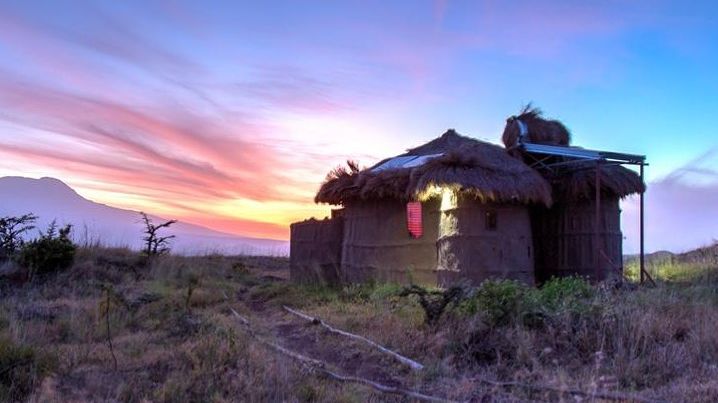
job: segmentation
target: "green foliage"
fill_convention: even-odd
[[[23,401],[40,382],[42,378],[54,369],[57,365],[56,360],[51,356],[37,352],[32,347],[24,345],[19,345],[7,338],[0,338],[0,401]]]
[[[22,236],[24,233],[34,228],[33,224],[37,218],[34,214],[26,214],[18,217],[12,216],[0,217],[0,261],[14,258],[21,249],[24,243]]]
[[[508,323],[510,319],[518,314],[523,299],[528,290],[527,286],[519,282],[512,280],[503,280],[501,281],[489,280],[483,282],[472,298],[467,299],[460,304],[460,311],[468,315],[481,314],[491,325],[499,325]]]
[[[393,297],[396,297],[400,295],[403,289],[402,285],[395,283],[385,283],[383,284],[376,285],[369,295],[369,299],[376,302],[380,301],[384,301]]]
[[[67,269],[72,265],[77,248],[69,237],[71,229],[71,225],[67,225],[58,231],[54,220],[49,226],[46,232],[38,238],[23,245],[18,258],[19,263],[30,270],[31,275],[51,273]]]
[[[563,277],[561,278],[553,278],[544,284],[538,291],[539,303],[547,310],[551,312],[556,312],[562,310],[578,310],[591,298],[595,295],[595,291],[589,282],[580,277]]]
[[[515,280],[491,280],[483,282],[472,297],[465,299],[459,306],[459,311],[465,315],[481,315],[485,322],[491,326],[501,326],[513,323],[519,323],[530,326],[539,324],[544,318],[566,313],[579,314],[587,312],[591,305],[595,292],[594,288],[584,279],[577,277],[568,277],[564,278],[554,278],[545,283],[541,288],[535,289]]]
[[[651,258],[646,263],[646,270],[655,281],[690,283],[714,283],[718,282],[718,272],[716,269],[716,264],[709,260],[707,261],[686,259],[680,260],[676,258],[665,258],[661,259]],[[632,260],[627,263],[624,270],[624,275],[632,281],[638,282],[640,275],[639,264],[637,260]]]

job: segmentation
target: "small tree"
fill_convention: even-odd
[[[15,257],[22,247],[24,243],[22,236],[24,233],[35,228],[34,223],[38,218],[33,214],[29,213],[18,217],[10,216],[0,218],[0,261],[9,259]]]
[[[160,255],[170,252],[169,241],[175,237],[175,235],[161,236],[157,233],[163,228],[167,228],[177,222],[177,220],[170,220],[158,225],[154,224],[145,212],[140,212],[145,227],[144,234],[145,232],[143,253],[147,258]]]

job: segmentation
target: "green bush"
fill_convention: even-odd
[[[579,310],[585,305],[588,300],[594,296],[595,291],[589,282],[580,277],[565,277],[561,278],[553,278],[542,285],[538,292],[539,303],[548,311],[553,312],[564,310],[574,311]]]
[[[19,255],[18,262],[30,270],[31,275],[52,273],[66,269],[72,265],[76,250],[76,246],[69,237],[71,229],[71,225],[67,225],[58,231],[55,222],[52,222],[45,233],[40,235],[40,237],[23,245]]]
[[[459,307],[461,311],[467,314],[481,314],[490,325],[503,325],[509,323],[521,313],[524,299],[529,290],[527,286],[517,281],[511,280],[488,280],[483,282],[477,290],[474,296],[462,302]]]
[[[39,353],[29,346],[18,345],[8,338],[0,338],[0,401],[23,401],[34,389],[39,384],[43,377],[53,370],[57,364],[56,360],[51,356]]]
[[[568,313],[573,314],[585,313],[590,309],[595,290],[586,280],[578,277],[553,278],[538,289],[530,287],[520,282],[514,280],[484,281],[473,296],[463,301],[459,307],[461,313],[469,315],[481,315],[487,324],[493,326],[501,326],[513,323],[519,323],[530,327],[541,326],[547,317]]]

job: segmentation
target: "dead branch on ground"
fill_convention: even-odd
[[[337,334],[364,342],[376,348],[382,352],[392,356],[402,363],[410,367],[415,370],[419,370],[423,369],[423,365],[411,359],[401,355],[375,342],[360,335],[353,334],[331,326],[319,318],[313,317],[288,307],[289,306],[282,306],[286,311],[302,318],[314,324],[320,325],[331,332]]]
[[[382,384],[368,379],[340,374],[330,370],[328,363],[303,355],[260,337],[251,329],[249,320],[238,313],[234,309],[230,308],[230,312],[245,326],[245,332],[260,343],[278,352],[294,359],[314,371],[334,380],[347,383],[363,384],[383,393],[400,395],[423,401],[440,402],[453,402],[446,399],[428,395],[418,392]]]

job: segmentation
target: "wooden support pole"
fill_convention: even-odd
[[[645,262],[644,239],[644,197],[645,189],[641,191],[639,196],[640,200],[639,212],[640,230],[640,260],[639,264],[640,268],[640,283],[642,284],[645,280]],[[640,175],[641,183],[644,184],[644,165],[642,162],[640,165]]]
[[[595,224],[594,247],[594,264],[595,266],[594,281],[597,282],[601,280],[600,260],[601,252],[601,164],[600,160],[596,162],[595,183]]]

